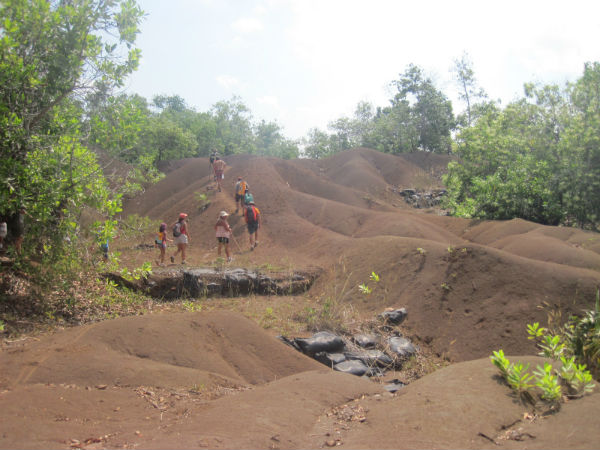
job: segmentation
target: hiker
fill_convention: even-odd
[[[161,223],[155,242],[156,247],[158,247],[160,251],[160,255],[158,261],[157,259],[157,264],[162,267],[165,266],[164,262],[166,251],[167,245],[167,241],[173,242],[173,240],[168,238],[166,230],[168,224],[164,223]]]
[[[248,182],[244,181],[242,177],[238,177],[238,180],[235,186],[235,194],[236,208],[235,213],[238,212],[240,205],[243,209],[244,205],[244,194],[248,191],[249,187]],[[242,213],[243,215],[243,210]]]
[[[243,205],[244,209],[247,208],[247,205],[254,201],[253,195],[250,192],[248,187],[243,197]]]
[[[224,172],[226,164],[224,160],[221,159],[217,156],[213,165],[214,172],[216,179],[217,183],[218,191],[221,192],[221,181],[224,177]]]
[[[216,175],[214,174],[214,170],[213,165],[217,156],[217,150],[215,149],[214,148],[209,158],[210,168],[210,173],[212,173],[215,181],[216,181]]]
[[[177,245],[177,251],[169,258],[173,264],[175,262],[175,258],[181,251],[182,264],[186,264],[186,249],[187,245],[191,239],[188,228],[187,222],[186,220],[188,216],[186,213],[180,213],[178,221],[173,225],[172,230],[175,244]]]
[[[221,255],[221,248],[223,244],[225,248],[225,252],[227,256],[227,262],[233,261],[230,255],[229,244],[229,240],[232,235],[232,231],[230,226],[227,221],[229,214],[225,211],[220,211],[218,219],[214,227],[216,232],[216,236],[218,243],[218,257],[222,256]]]
[[[254,250],[258,244],[258,230],[261,224],[261,217],[259,209],[255,206],[254,201],[250,201],[244,211],[244,216],[247,227],[249,233],[250,251]]]
[[[7,235],[7,222],[2,219],[0,222],[0,252],[4,252],[5,239]]]

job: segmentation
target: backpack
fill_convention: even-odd
[[[240,181],[237,185],[236,193],[239,195],[243,195],[245,192],[247,188],[247,185],[245,181]]]
[[[179,237],[181,234],[181,222],[177,222],[174,226],[172,231],[173,233],[173,237]]]
[[[246,193],[244,196],[244,202],[245,204],[249,204],[250,202],[254,201],[253,196],[251,193]]]
[[[247,218],[247,223],[249,224],[253,224],[257,222],[257,215],[255,207],[252,205],[248,205],[246,210]]]

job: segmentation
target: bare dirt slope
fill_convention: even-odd
[[[233,184],[238,175],[246,177],[263,216],[258,248],[250,253],[242,217],[232,215],[234,264],[245,267],[322,268],[323,273],[306,297],[316,305],[325,298],[367,320],[387,307],[406,307],[409,313],[404,331],[424,349],[454,363],[415,382],[391,397],[375,382],[331,371],[286,346],[248,317],[226,311],[153,315],[118,319],[71,329],[4,349],[0,355],[0,448],[318,448],[329,444],[357,448],[596,448],[599,436],[600,398],[597,394],[565,404],[560,414],[542,418],[523,417],[526,409],[497,378],[487,356],[500,347],[508,354],[531,355],[536,351],[524,332],[526,322],[545,322],[549,310],[561,311],[563,317],[591,307],[600,278],[600,235],[575,229],[547,227],[520,220],[501,222],[470,221],[442,216],[435,210],[415,210],[397,192],[406,188],[426,189],[441,187],[439,175],[449,160],[443,156],[422,154],[395,156],[357,148],[321,161],[298,160],[290,161],[244,155],[228,156],[223,192],[214,191],[207,158],[165,163],[166,178],[126,204],[125,211],[172,224],[182,210],[190,215],[189,267],[212,264],[217,256],[213,228],[219,210],[234,211]],[[156,258],[156,250],[136,248],[136,243],[117,241],[114,246],[131,266]],[[358,292],[357,285],[368,281],[372,270],[382,277],[369,297]],[[205,192],[212,204],[202,212],[197,197]],[[232,304],[234,308],[260,299],[249,298]]]

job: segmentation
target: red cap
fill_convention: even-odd
[[[186,218],[189,216],[185,213],[180,213],[179,218],[182,219]]]

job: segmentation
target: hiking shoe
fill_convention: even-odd
[[[253,251],[255,247],[252,245],[250,249],[250,251]]]
[[[233,261],[233,258],[232,257],[228,257],[227,260],[228,264],[229,263]]]
[[[174,256],[170,256],[171,263],[174,263],[175,261]]]
[[[182,265],[186,265],[187,264],[185,260],[181,262]]]
[[[258,242],[257,240],[254,244],[254,248],[256,248],[258,246]]]

